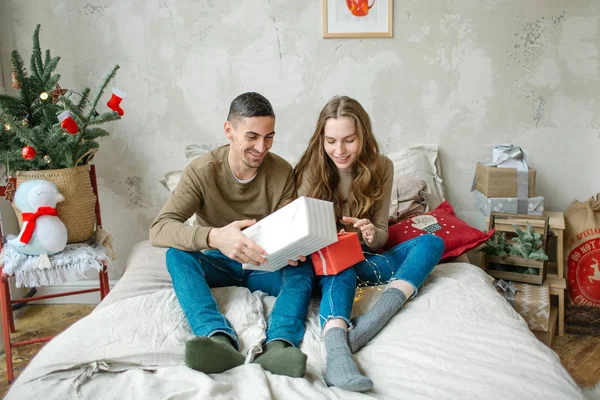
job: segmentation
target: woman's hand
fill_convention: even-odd
[[[365,218],[361,219],[351,217],[347,217],[343,216],[341,220],[345,223],[349,223],[353,224],[353,226],[361,231],[364,241],[368,243],[372,243],[375,233],[375,227],[370,220]]]
[[[288,260],[288,264],[292,266],[296,266],[301,262],[305,262],[307,258],[308,257],[302,256],[298,256],[298,261],[290,260]]]

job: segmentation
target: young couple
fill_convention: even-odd
[[[174,289],[195,337],[186,343],[185,360],[189,367],[207,373],[219,373],[243,364],[246,358],[239,352],[238,338],[230,323],[220,311],[209,288],[229,286],[246,286],[250,291],[260,290],[277,297],[268,319],[265,350],[253,361],[272,373],[302,378],[306,369],[306,355],[298,349],[305,330],[305,320],[315,278],[312,263],[303,255],[295,262],[275,272],[243,270],[240,263],[265,264],[265,251],[242,233],[242,229],[251,225],[295,199],[297,194],[333,202],[338,228],[359,233],[366,259],[337,275],[316,278],[322,293],[320,317],[327,355],[326,378],[327,384],[354,391],[366,391],[373,387],[372,381],[359,372],[351,356],[375,336],[408,299],[415,296],[420,286],[441,257],[444,245],[442,240],[432,235],[424,235],[394,247],[382,254],[375,253],[387,242],[387,224],[393,174],[392,162],[381,154],[372,130],[369,116],[356,100],[346,97],[334,97],[321,111],[315,131],[295,170],[284,159],[270,152],[275,133],[275,116],[270,102],[260,94],[250,92],[238,96],[231,104],[224,130],[229,143],[199,157],[187,166],[175,191],[152,224],[150,238],[153,245],[167,248],[167,268],[173,280]],[[369,312],[351,321],[350,317],[357,281],[369,284],[390,283],[379,300]],[[195,213],[197,225],[189,226],[183,223]]]

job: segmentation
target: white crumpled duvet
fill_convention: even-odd
[[[6,399],[224,399],[350,399],[369,398],[394,399],[584,399],[583,394],[560,363],[558,356],[534,337],[521,317],[492,288],[489,277],[476,266],[463,263],[442,264],[436,267],[417,298],[409,302],[371,342],[355,355],[358,365],[374,382],[374,389],[365,393],[354,393],[326,385],[324,381],[325,356],[318,326],[318,301],[312,302],[307,319],[307,329],[301,348],[308,356],[307,374],[302,379],[273,375],[263,370],[259,365],[249,363],[221,374],[207,375],[187,368],[184,363],[184,344],[192,334],[176,298],[164,265],[164,251],[142,241],[132,249],[126,272],[115,288],[93,313],[79,321],[46,345],[14,383]],[[227,287],[212,290],[219,305],[238,333],[244,354],[256,351],[264,340],[265,318],[275,298],[243,288]],[[358,289],[353,314],[364,313],[378,297],[382,288]]]

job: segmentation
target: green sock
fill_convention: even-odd
[[[238,352],[233,345],[230,338],[226,335],[217,333],[211,337],[196,337],[186,342],[185,351],[185,362],[188,367],[208,374],[215,373],[220,373],[230,369],[244,364],[245,359],[243,355]]]
[[[291,377],[300,377],[304,376],[306,369],[306,364],[307,356],[298,349],[283,341],[276,340],[267,344],[264,352],[257,357],[254,362],[259,364],[266,370],[274,374],[290,376]]]

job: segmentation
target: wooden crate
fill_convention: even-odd
[[[502,168],[486,166],[477,162],[476,171],[476,189],[482,193],[487,197],[517,198],[517,168]],[[528,197],[534,197],[536,173],[535,169],[529,167],[528,174]]]
[[[508,255],[505,257],[483,255],[483,267],[488,274],[496,278],[512,281],[528,283],[541,285],[546,278],[547,272],[547,261],[534,260],[515,255]],[[495,229],[499,233],[505,232],[509,241],[517,235],[513,227],[514,224],[525,231],[528,222],[536,232],[541,234],[542,238],[542,243],[541,247],[546,252],[547,244],[548,228],[549,222],[547,217],[517,214],[495,213],[491,213],[489,221],[488,230]],[[518,272],[508,271],[503,271],[490,268],[492,263],[510,267],[519,267],[534,268],[538,271],[535,275]]]

